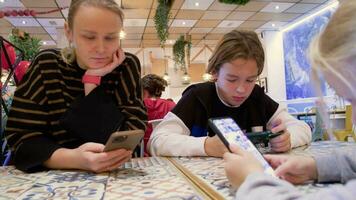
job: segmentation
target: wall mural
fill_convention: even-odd
[[[310,63],[307,57],[308,49],[310,43],[312,39],[317,33],[321,32],[329,20],[335,8],[323,12],[319,15],[312,18],[290,30],[284,33],[283,38],[283,43],[285,63],[286,91],[287,96],[287,100],[293,99],[314,97],[316,96],[314,90],[310,75],[311,73],[311,68]],[[323,95],[330,95],[335,94],[323,80],[322,84],[322,88]]]

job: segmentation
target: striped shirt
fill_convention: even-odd
[[[36,57],[29,68],[15,92],[5,131],[6,138],[13,154],[12,159],[13,164],[18,168],[25,171],[36,171],[42,169],[42,163],[51,157],[53,152],[59,148],[63,147],[68,148],[75,148],[81,145],[77,138],[70,134],[59,125],[59,121],[64,113],[69,107],[75,98],[84,94],[84,86],[81,79],[85,71],[78,66],[76,62],[69,64],[65,63],[62,59],[59,51],[54,49],[41,51]],[[140,80],[140,64],[138,58],[131,54],[125,52],[126,56],[124,62],[113,71],[102,78],[102,84],[108,88],[106,92],[112,94],[117,102],[118,107],[126,116],[125,126],[128,129],[141,129],[145,130],[147,117],[145,108],[142,99],[142,90]]]

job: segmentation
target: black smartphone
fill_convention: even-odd
[[[219,118],[211,118],[208,120],[208,124],[212,129],[218,136],[224,144],[229,150],[231,153],[230,144],[235,144],[244,150],[253,153],[253,154],[262,165],[265,173],[275,176],[274,170],[273,169],[258,150],[243,132],[236,122],[231,118],[229,117],[223,117]]]
[[[105,146],[104,151],[109,151],[122,148],[128,150],[134,150],[137,145],[139,144],[142,139],[144,135],[144,131],[139,129],[137,130],[120,131],[112,133]]]

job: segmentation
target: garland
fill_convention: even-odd
[[[38,12],[34,10],[27,9],[17,10],[13,9],[15,10],[0,11],[0,18],[7,17],[9,17],[14,16],[12,17],[21,16],[28,16],[35,17],[36,15],[47,14],[60,11],[61,10],[68,8],[69,7],[61,7],[59,8],[47,11]]]
[[[191,47],[191,42],[185,40],[183,35],[181,35],[176,41],[173,46],[173,59],[175,63],[175,69],[179,68],[183,70],[184,72],[186,63],[185,60],[185,46],[188,45],[188,51],[190,51]]]
[[[155,26],[160,42],[160,46],[163,48],[165,43],[167,39],[169,34],[168,31],[168,21],[170,16],[170,12],[169,14],[171,3],[172,3],[171,0],[158,0],[158,4],[154,18]]]
[[[219,0],[220,3],[231,4],[245,5],[246,4],[250,1],[248,0]]]

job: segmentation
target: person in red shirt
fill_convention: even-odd
[[[148,116],[148,120],[162,119],[168,112],[172,110],[175,105],[174,101],[160,98],[165,88],[168,84],[166,80],[159,76],[154,74],[147,74],[142,79],[143,93],[144,103],[146,107]],[[153,129],[150,123],[147,128],[144,136],[145,156],[149,155],[148,151],[146,150],[146,146],[151,134]]]

